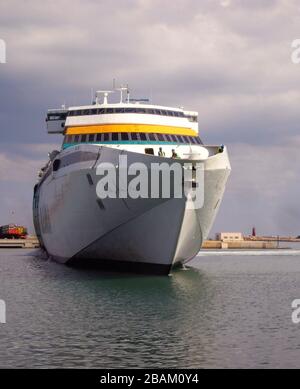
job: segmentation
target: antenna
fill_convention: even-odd
[[[103,105],[107,105],[108,103],[108,98],[109,94],[114,93],[114,91],[97,91],[96,94],[96,104],[99,104],[99,95],[103,94],[102,95],[104,96],[103,101]]]
[[[94,102],[94,98],[93,100],[94,96],[94,90],[92,86],[91,91],[91,104],[95,103]]]
[[[115,89],[119,91],[120,91],[120,104],[124,103],[123,102],[123,93],[125,90],[128,94],[128,87],[121,86],[121,87]]]
[[[130,93],[129,86],[127,83],[127,101],[128,105],[130,101]]]
[[[149,99],[147,98],[143,98],[137,99],[134,98],[129,100],[131,102],[149,102]]]

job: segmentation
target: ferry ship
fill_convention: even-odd
[[[196,256],[208,235],[218,211],[231,169],[226,145],[206,146],[202,143],[198,130],[198,113],[180,108],[175,108],[150,104],[148,101],[132,101],[128,88],[118,88],[122,98],[116,103],[109,102],[111,91],[99,91],[90,105],[49,110],[46,119],[48,134],[63,134],[62,150],[49,152],[49,160],[39,173],[38,181],[34,188],[33,205],[33,216],[36,233],[41,246],[54,260],[64,264],[84,266],[95,265],[108,270],[160,274],[169,274],[174,267],[184,264]],[[176,161],[184,171],[186,162],[192,167],[191,189],[198,185],[195,181],[196,164],[200,163],[203,168],[203,206],[193,207],[186,196],[165,198],[161,194],[155,198],[125,198],[115,197],[100,198],[97,192],[98,177],[96,168],[104,163],[110,163],[118,169],[120,156],[126,156],[128,164],[143,163],[149,170],[153,163],[172,165]]]

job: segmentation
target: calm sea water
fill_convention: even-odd
[[[291,322],[291,301],[300,297],[300,251],[293,250],[276,252],[238,253],[204,252],[193,261],[189,270],[176,272],[170,277],[160,277],[108,274],[92,271],[75,270],[37,257],[36,252],[23,250],[0,250],[0,299],[5,300],[7,308],[7,324],[0,324],[0,367],[5,368],[58,368],[62,367],[105,368],[155,368],[159,367],[206,368],[272,368],[279,367],[300,368],[300,326]]]

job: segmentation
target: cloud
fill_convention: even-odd
[[[4,39],[7,45],[7,64],[0,64],[0,122],[1,140],[0,151],[3,165],[0,169],[2,180],[1,195],[11,202],[14,183],[19,182],[29,194],[31,182],[29,178],[50,149],[57,147],[61,141],[59,136],[50,137],[46,134],[44,118],[46,110],[64,104],[77,105],[91,101],[91,88],[110,88],[114,77],[120,83],[129,83],[134,97],[152,97],[154,103],[185,107],[199,112],[200,134],[206,143],[229,144],[234,168],[221,215],[224,226],[231,223],[246,229],[247,218],[254,218],[265,230],[297,228],[297,220],[287,206],[296,207],[295,193],[299,193],[299,183],[294,176],[289,178],[288,185],[277,193],[278,184],[272,174],[272,168],[279,158],[287,172],[297,174],[295,147],[293,143],[299,134],[300,113],[299,106],[300,67],[291,63],[291,42],[299,36],[300,7],[296,0],[277,1],[273,0],[202,0],[123,0],[118,2],[89,0],[63,0],[59,2],[30,0],[21,2],[16,0],[2,0],[0,4],[0,39]],[[244,172],[252,178],[256,175],[264,192],[259,194],[259,186],[249,187]],[[273,190],[277,194],[275,207],[268,197]],[[228,208],[236,210],[234,219],[226,217]],[[252,205],[252,215],[248,214],[245,204],[250,201]],[[20,163],[24,165],[21,172],[15,171]],[[244,156],[245,151],[254,157],[250,160]],[[0,214],[5,213],[3,202],[0,206]],[[260,162],[254,173],[255,161]]]
[[[300,165],[300,137],[298,136],[290,142],[279,145],[272,145],[268,147],[245,144],[236,144],[231,146],[230,150],[231,154],[232,172],[220,213],[214,227],[214,231],[231,230],[244,231],[250,233],[252,226],[256,226],[259,233],[278,234],[289,234],[293,236],[300,234],[300,210],[299,206],[300,190],[299,181],[300,175],[298,169]]]

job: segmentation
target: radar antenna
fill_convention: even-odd
[[[96,94],[96,104],[100,104],[99,102],[99,98],[100,96],[98,95],[103,95],[103,105],[107,105],[108,103],[108,98],[109,94],[114,93],[114,91],[107,91],[101,90],[103,91],[97,91]]]
[[[123,92],[126,92],[128,95],[128,86],[126,87],[121,85],[121,87],[115,89],[120,92],[120,104],[124,103],[123,102]]]

